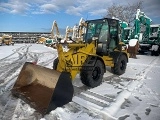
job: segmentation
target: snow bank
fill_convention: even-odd
[[[138,41],[138,39],[131,39],[129,42],[129,46],[133,46],[132,47],[136,45]]]

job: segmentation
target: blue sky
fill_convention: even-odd
[[[132,0],[0,0],[0,31],[10,31],[37,32],[50,32],[52,24],[53,21],[56,20],[60,31],[65,29],[67,25],[68,26],[73,27],[77,22],[78,24],[81,17],[85,19],[95,19],[102,18],[106,13],[106,11],[107,7],[108,7],[114,3],[121,4],[125,4],[129,3],[132,4]],[[160,7],[160,0],[142,0],[144,1],[143,6],[143,11],[144,11],[146,15],[150,17],[154,23],[160,24],[160,13],[159,15]],[[140,1],[138,0],[134,0],[134,2]]]

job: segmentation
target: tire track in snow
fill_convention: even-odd
[[[99,104],[99,106],[106,107],[110,105],[108,104],[112,104],[111,103],[116,101],[116,96],[112,95],[114,96],[106,94],[104,95],[98,93],[93,90],[95,88],[90,88],[84,85],[81,87],[74,86],[75,95],[74,96],[81,98],[87,101],[91,102],[95,104]],[[126,89],[128,85],[130,82],[131,81],[125,78],[116,77],[118,76],[116,75],[112,75],[104,78],[105,80],[101,83],[104,84],[102,83],[110,84],[114,87],[112,88],[119,89],[121,90],[119,91],[123,90],[122,88]],[[123,82],[127,82],[126,85],[125,85],[121,83],[122,81],[123,79]],[[109,91],[107,88],[104,90]],[[117,95],[117,97],[119,93],[118,91]]]
[[[103,96],[96,94],[98,93],[91,93],[91,91],[87,89],[90,89],[88,88],[83,88],[80,90],[80,94],[78,95],[75,96],[76,99],[76,96],[79,100],[79,98],[84,100],[85,103],[86,101],[86,100],[82,99],[87,96],[87,100],[88,98],[90,99],[94,98],[90,96],[92,96],[96,97],[92,100],[88,100],[87,104],[88,102],[90,104],[91,103],[96,105],[97,107],[93,108],[92,107],[92,106],[86,109],[98,110],[96,109],[103,111],[104,108],[102,104],[98,105],[100,104],[97,105],[96,102],[97,104],[100,100],[97,99],[95,103],[95,98],[98,98],[106,101],[110,103],[111,101],[112,103],[112,99],[114,103],[114,99],[111,97],[110,99],[110,96],[107,100],[105,97],[106,96],[101,95]],[[49,65],[47,64],[53,62],[54,57],[52,58],[46,61],[49,61],[47,62],[40,62],[39,64],[44,66],[47,65]],[[87,107],[86,103],[84,105],[80,105],[83,106]],[[108,105],[107,107],[109,107]],[[79,96],[80,95],[80,98]]]
[[[89,87],[84,86],[80,88],[79,87],[79,92],[78,89],[78,87],[74,86],[74,91],[77,92],[78,90],[79,93],[76,93],[75,96],[78,97],[79,97],[89,102],[91,102],[95,104],[97,104],[102,107],[106,107],[109,106],[110,103],[115,101],[115,99],[111,97],[106,96],[98,94],[98,93],[91,91],[90,91]]]
[[[11,76],[17,76],[18,73],[16,72],[20,70],[20,69],[27,60],[31,60],[26,58],[28,57],[27,56],[28,50],[30,46],[25,46],[26,50],[27,51],[23,52],[19,51],[22,49],[19,49],[20,50],[15,52],[21,52],[21,55],[18,57],[19,58],[8,65],[1,67],[1,70],[5,71],[4,72],[0,74],[0,80],[1,78],[0,82],[1,81],[0,87],[1,86],[3,85],[3,86],[7,84],[11,79],[7,79]],[[24,51],[24,47],[22,48]]]
[[[14,84],[19,73],[20,69],[26,61],[31,61],[39,58],[39,56],[51,52],[46,52],[38,54],[36,53],[29,53],[29,48],[31,45],[29,46],[24,46],[19,48],[15,50],[14,54],[12,54],[2,59],[1,59],[0,63],[1,62],[7,61],[5,65],[3,64],[1,67],[2,70],[4,71],[6,71],[1,74],[0,75],[0,79],[4,78],[3,82],[1,79],[0,87],[0,96],[3,96],[4,92],[5,94],[9,93],[11,94],[9,90],[13,87]],[[6,99],[7,102],[4,107],[4,105],[0,104],[0,107],[3,108],[0,113],[1,113],[0,118],[1,119],[8,119],[12,118],[16,110],[15,108],[17,108],[20,104],[20,99],[15,98],[11,96]],[[42,61],[42,65],[47,65],[54,60],[55,54],[54,57],[44,62],[44,64]],[[18,53],[19,57],[17,57],[17,59],[13,61],[11,57],[11,56],[15,54]],[[8,61],[12,61],[9,65]]]
[[[94,96],[89,94],[87,94],[83,92],[76,97],[78,97],[83,98],[85,101],[90,102],[102,107],[106,107],[109,106],[109,102],[105,101],[105,100]]]
[[[89,90],[88,90],[83,93],[88,94],[96,97],[108,102],[114,102],[116,100],[111,97],[104,96],[97,93],[93,92]]]
[[[1,115],[0,119],[3,120],[7,120],[11,119],[13,115],[13,111],[14,111],[16,107],[18,102],[19,102],[19,100],[15,98],[10,95],[6,104],[4,107],[5,108],[1,111]]]
[[[102,114],[103,117],[104,115],[104,119],[118,119],[114,117],[113,117],[118,110],[119,110],[121,106],[125,101],[125,99],[129,98],[129,96],[133,94],[131,93],[138,88],[139,86],[140,88],[141,80],[143,80],[147,74],[158,60],[158,58],[156,58],[152,60],[149,65],[146,66],[141,72],[136,75],[136,82],[134,79],[133,81],[128,83],[126,87],[124,86],[123,86],[124,88],[122,92],[116,97],[116,101],[114,102],[109,102],[110,105],[106,106],[101,103],[99,97],[100,96],[96,96],[92,95],[89,93],[90,95],[86,96],[88,95],[84,94],[85,92],[80,93],[80,95],[75,96],[72,101],[86,108],[87,109],[96,111]],[[104,101],[108,102],[107,100]],[[91,95],[92,97],[89,96]],[[102,100],[104,100],[103,98]],[[98,98],[95,98],[96,97]]]
[[[1,119],[9,119],[13,116],[13,112],[15,109],[18,103],[18,99],[16,99],[13,97],[11,95],[10,91],[9,91],[12,87],[18,75],[18,73],[17,73],[26,61],[27,60],[31,60],[26,58],[28,57],[26,57],[28,52],[28,50],[31,45],[29,46],[23,46],[15,50],[17,51],[14,52],[14,54],[16,53],[20,54],[18,55],[20,56],[16,58],[18,59],[11,62],[13,63],[9,63],[11,64],[1,66],[1,69],[5,71],[4,73],[0,75],[0,76],[1,80],[2,78],[4,79],[2,83],[2,79],[1,81],[0,88],[1,88],[0,93],[1,91],[0,95],[3,97],[4,94],[8,94],[9,92],[10,96],[6,99],[7,103],[3,106],[4,105],[0,104],[1,107],[5,107],[1,110]],[[13,54],[10,55],[8,56],[3,59],[1,59],[1,62],[8,60],[8,61],[13,59],[11,58],[10,58]]]
[[[29,46],[26,45],[21,47],[20,47],[14,50],[13,51],[12,49],[13,53],[1,59],[0,58],[0,63],[2,62],[6,62],[4,61],[8,60],[8,58],[12,56],[18,52],[18,51],[23,50],[27,47]],[[30,46],[31,46],[31,45],[30,44]]]
[[[137,79],[136,81],[132,81],[128,86],[127,89],[120,93],[118,97],[117,96],[117,100],[116,102],[112,104],[113,105],[107,108],[107,107],[103,110],[106,112],[110,114],[108,115],[114,116],[119,109],[121,105],[125,102],[125,100],[129,98],[130,95],[132,95],[132,92],[138,88],[141,87],[142,83],[142,80],[144,80],[146,75],[147,75],[147,74],[154,66],[158,60],[158,58],[153,59],[150,63],[148,67],[148,64],[139,74],[138,73],[136,77]]]
[[[26,50],[27,49],[25,52],[21,52],[20,49],[16,52],[20,52],[18,53],[21,54],[18,58],[18,59],[9,64],[5,63],[8,65],[6,65],[2,67],[1,67],[0,71],[4,71],[4,72],[0,74],[0,86],[5,85],[9,82],[8,81],[12,80],[7,78],[9,78],[14,75],[14,76],[18,76],[20,69],[23,65],[25,62],[29,61],[33,61],[38,60],[39,56],[42,56],[48,52],[40,53],[41,54],[33,53],[34,52],[30,53],[29,54],[28,50],[30,46],[26,46]],[[55,56],[54,54],[54,57],[44,62],[40,63],[41,64],[44,66],[48,65],[50,63],[54,60]],[[24,47],[23,48],[24,50]]]
[[[12,114],[10,118],[15,119],[15,116],[21,113],[18,112],[18,108],[22,108],[20,106],[23,106],[21,105],[22,103],[21,103],[21,100],[16,98],[17,100],[16,101],[17,101],[17,103],[16,106],[14,106],[15,109],[12,109]],[[55,60],[53,61],[56,58],[57,55],[51,52],[52,54],[54,54],[53,57],[47,60],[47,61],[41,62],[38,64],[45,67],[46,66]],[[36,119],[36,117],[34,117],[34,114],[35,114],[35,116],[37,116],[38,118],[42,115],[35,113],[32,114],[32,119]],[[43,56],[44,54],[50,53],[50,52],[45,52],[40,54],[39,56]],[[34,55],[32,55],[30,54],[31,58],[33,58]],[[19,103],[18,101],[20,101]],[[21,112],[23,112],[23,110]],[[17,108],[17,109],[16,108]],[[16,114],[16,115],[15,115]]]

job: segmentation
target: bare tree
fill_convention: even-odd
[[[107,9],[107,14],[103,17],[108,17],[110,18],[115,17],[121,20],[126,22],[130,25],[134,20],[137,9],[142,9],[142,7],[143,1],[139,1],[139,2],[132,4],[128,3],[127,5],[119,5],[115,3],[114,3],[109,7]]]

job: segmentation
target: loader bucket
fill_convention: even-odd
[[[51,111],[68,103],[72,100],[73,94],[73,87],[70,75],[70,73],[66,72],[61,72],[37,65],[31,64],[33,63],[26,62],[23,67],[14,85],[12,90],[11,90],[13,95],[16,96],[20,98],[27,103],[37,111],[43,115],[47,114]]]

